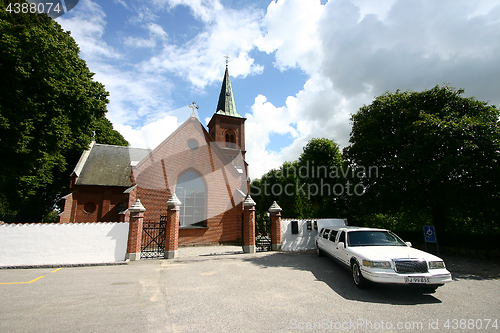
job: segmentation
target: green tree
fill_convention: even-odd
[[[312,206],[310,201],[305,192],[301,190],[304,184],[302,179],[298,176],[299,164],[297,160],[293,162],[286,162],[281,166],[277,175],[279,175],[279,182],[282,192],[278,200],[277,200],[280,206],[283,210],[282,215],[285,218],[307,218],[312,216]]]
[[[10,13],[5,10],[8,3],[24,3],[20,0],[2,1],[0,3],[0,74],[1,78],[0,101],[0,152],[2,159],[0,166],[0,216],[18,216],[17,221],[24,220],[35,222],[52,210],[55,200],[67,191],[71,169],[76,163],[81,152],[87,148],[95,130],[97,142],[110,144],[129,145],[122,136],[112,128],[111,123],[105,118],[108,94],[103,85],[93,80],[94,74],[89,71],[84,60],[79,57],[79,49],[73,38],[54,21],[45,14],[19,13]]]
[[[333,140],[325,138],[313,138],[308,142],[298,160],[298,175],[303,183],[307,193],[307,197],[311,202],[314,208],[314,217],[331,217],[339,214],[337,200],[344,195],[345,181],[342,176],[343,160],[342,154],[338,145]]]
[[[264,223],[260,221],[270,221],[267,217],[268,209],[275,200],[283,210],[282,215],[283,218],[307,218],[312,216],[312,207],[306,195],[299,190],[302,185],[301,180],[297,175],[297,171],[299,166],[297,161],[293,162],[285,162],[277,169],[272,169],[260,179],[256,179],[252,181],[250,194],[256,203],[256,210],[258,223]]]
[[[344,150],[344,155],[352,167],[378,167],[377,177],[366,177],[358,180],[366,186],[366,193],[357,203],[357,207],[362,207],[366,212],[395,214],[412,212],[429,216],[439,233],[465,227],[479,232],[498,227],[496,219],[498,215],[500,183],[500,140],[499,111],[496,107],[472,98],[462,97],[463,91],[446,86],[438,86],[421,92],[404,92],[386,93],[376,98],[371,105],[364,106],[351,118],[353,126],[350,138],[350,146]],[[470,223],[471,218],[475,221],[475,225]]]
[[[256,210],[258,216],[264,216],[273,201],[277,201],[283,211],[281,215],[285,218],[310,218],[342,216],[345,201],[340,197],[344,194],[335,195],[335,191],[340,193],[345,185],[345,179],[341,176],[343,159],[338,145],[330,139],[320,138],[310,139],[298,161],[285,162],[277,169],[272,169],[261,178],[253,181],[251,185],[251,194],[257,204]],[[334,189],[334,185],[340,185],[340,189]]]

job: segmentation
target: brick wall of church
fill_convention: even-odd
[[[191,245],[236,242],[241,240],[241,196],[237,192],[237,188],[242,189],[242,179],[220,150],[216,147],[211,146],[207,131],[203,130],[197,119],[186,123],[151,153],[149,158],[141,162],[133,171],[133,177],[137,185],[135,196],[140,199],[145,208],[144,221],[159,221],[160,215],[166,215],[167,209],[166,203],[175,189],[178,179],[188,171],[193,171],[201,178],[205,186],[205,200],[206,228],[198,229],[181,229],[179,235],[179,245]],[[188,142],[197,141],[197,147],[193,149],[188,146]]]
[[[207,220],[207,229],[180,229],[179,236],[179,246],[191,246],[203,244],[235,243],[241,241],[242,237],[242,233],[241,228],[242,224],[241,219],[242,209],[241,204],[236,207],[220,215],[214,217]]]
[[[234,132],[235,136],[234,144],[238,146],[243,152],[243,156],[244,158],[245,144],[245,135],[244,118],[237,118],[219,115],[215,114],[209,124],[209,130],[212,136],[216,142],[222,143],[226,142],[226,137],[225,135],[229,129],[229,131]]]
[[[75,223],[90,222],[120,222],[120,217],[119,213],[127,203],[128,197],[124,192],[125,188],[121,187],[89,186],[75,186],[72,194],[71,217],[68,222],[70,221]],[[66,219],[59,221],[63,223],[66,222]]]

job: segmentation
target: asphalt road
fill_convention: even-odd
[[[426,294],[414,289],[376,286],[366,290],[358,290],[353,284],[349,273],[331,260],[311,253],[281,253],[235,254],[231,251],[216,256],[209,253],[186,255],[176,260],[154,260],[131,262],[127,265],[67,268],[0,270],[0,332],[308,332],[312,331],[329,332],[500,332],[500,275],[496,274],[499,262],[483,262],[482,272],[467,271],[462,264],[448,263],[449,268],[454,274],[454,281],[440,288],[433,294]]]

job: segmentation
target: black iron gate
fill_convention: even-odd
[[[157,221],[143,222],[142,240],[141,247],[141,259],[149,259],[164,258],[165,248],[166,224],[167,221],[166,216],[161,216],[159,222]]]
[[[271,249],[271,233],[270,222],[268,221],[263,220],[261,221],[256,221],[255,228],[255,247],[256,251],[270,251]]]

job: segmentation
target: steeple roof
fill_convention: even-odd
[[[240,118],[245,118],[237,112],[233,94],[227,63],[226,65],[225,73],[217,106],[216,114],[235,117]]]

